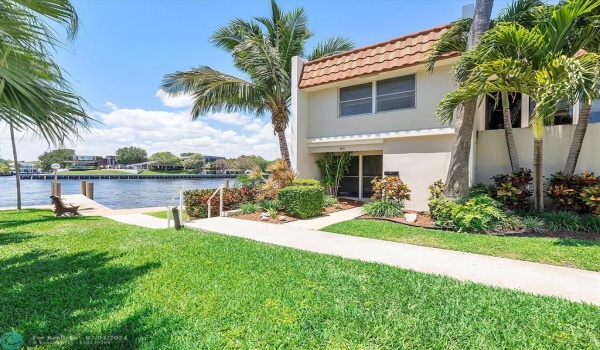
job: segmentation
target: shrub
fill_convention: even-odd
[[[523,219],[519,216],[515,215],[506,215],[506,217],[499,222],[495,229],[496,231],[501,232],[521,232],[524,228],[524,223]]]
[[[532,183],[533,179],[531,170],[529,169],[521,168],[519,172],[516,173],[500,174],[493,176],[494,186],[491,197],[499,201],[505,208],[512,210],[528,210],[531,206],[530,198],[532,194],[532,191],[528,189],[528,185]]]
[[[321,215],[323,209],[324,193],[323,194],[324,189],[319,186],[289,186],[282,189],[278,192],[278,198],[284,210],[288,215],[300,218],[307,218]]]
[[[337,198],[333,196],[329,195],[325,195],[323,198],[324,202],[323,201],[323,206],[324,208],[336,206],[338,203],[339,205]]]
[[[456,229],[453,220],[452,213],[454,209],[458,204],[447,200],[443,198],[437,198],[429,201],[430,215],[435,222],[435,225],[442,228],[451,229]]]
[[[373,201],[366,203],[363,207],[363,212],[368,215],[376,217],[398,217],[403,214],[402,210],[403,204],[399,202],[391,201]]]
[[[431,185],[428,188],[430,194],[429,201],[433,200],[434,199],[439,199],[444,197],[444,194],[445,186],[441,179],[437,180]]]
[[[579,216],[570,213],[564,212],[560,212],[556,213],[542,213],[538,215],[543,218],[546,223],[549,230],[554,231],[558,231],[577,232],[581,231],[584,227]]]
[[[292,186],[321,186],[320,181],[315,179],[296,179],[292,181]]]
[[[571,211],[581,213],[589,213],[593,210],[586,204],[585,200],[581,195],[585,189],[595,186],[600,185],[600,179],[591,174],[587,173],[570,175],[566,175],[561,172],[559,172],[552,174],[548,182],[548,186],[545,191],[548,196],[557,206],[559,211]]]
[[[261,208],[266,211],[277,210],[278,210],[281,206],[278,200],[264,200],[259,203],[260,207]]]
[[[526,231],[537,232],[542,232],[546,231],[547,226],[545,221],[543,218],[535,216],[527,216],[523,218],[523,224]]]
[[[186,213],[191,217],[199,218],[203,218],[207,217],[208,210],[207,201],[216,189],[202,189],[198,190],[192,190],[184,192],[184,201]],[[256,189],[251,187],[242,187],[238,188],[223,189],[223,210],[229,210],[234,209],[242,203],[250,202],[254,202],[257,194]],[[211,213],[213,217],[219,214],[219,193],[211,199]]]
[[[596,186],[584,189],[581,195],[585,203],[596,215],[600,215],[600,186]]]
[[[600,218],[599,216],[589,215],[584,215],[580,217],[580,223],[582,224],[584,231],[592,233],[600,234]]]
[[[397,176],[386,176],[382,178],[375,177],[371,182],[373,186],[373,194],[371,198],[375,200],[390,201],[395,201],[399,203],[404,203],[405,200],[410,200],[410,190],[406,184]]]
[[[484,195],[492,197],[495,186],[493,185],[486,185],[482,183],[477,183],[470,188],[468,197],[471,198],[476,197],[482,195]]]
[[[244,203],[240,205],[240,210],[241,214],[251,214],[255,213],[260,210],[260,206],[258,204],[254,203]]]
[[[463,204],[458,204],[453,208],[452,215],[452,222],[459,232],[484,232],[493,230],[506,219],[506,214],[500,209],[501,204],[488,196],[482,195],[468,200]]]

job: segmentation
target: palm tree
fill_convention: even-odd
[[[444,56],[454,52],[459,52],[464,54],[466,51],[468,36],[464,33],[467,33],[471,25],[472,21],[469,17],[454,22],[449,30],[445,32],[432,48],[426,61],[425,68],[427,72],[432,73],[436,62]],[[490,21],[490,29],[500,23],[513,22],[530,27],[535,21],[535,13],[534,9],[544,5],[543,1],[537,0],[517,0],[506,8],[502,10],[498,17]],[[503,111],[503,122],[507,147],[512,171],[517,173],[520,169],[520,165],[512,128],[512,122],[509,95],[510,91],[500,91]],[[460,74],[457,78],[459,82],[467,77]],[[463,74],[465,67],[472,68],[472,64],[463,66]],[[452,119],[443,121],[449,123]],[[460,158],[468,157],[466,154]],[[449,175],[449,178],[457,178]],[[467,151],[466,147],[461,150]],[[468,170],[466,166],[462,169]]]
[[[68,40],[74,38],[78,27],[78,20],[76,12],[68,0],[47,0],[34,2],[25,0],[0,0],[0,11],[4,19],[0,23],[0,30],[3,34],[0,44],[0,86],[0,120],[8,124],[12,143],[16,177],[17,197],[17,209],[21,209],[20,178],[14,130],[25,131],[29,130],[44,138],[50,143],[61,143],[71,134],[77,135],[79,128],[88,126],[88,118],[82,107],[83,100],[71,90],[59,66],[52,61],[51,51],[63,44],[56,36],[54,27],[47,20],[66,28]]]
[[[465,60],[476,65],[461,88],[447,95],[438,106],[437,112],[441,118],[449,118],[458,104],[473,97],[496,91],[517,91],[528,95],[537,102],[532,121],[534,136],[534,200],[536,210],[543,210],[543,183],[542,179],[543,157],[543,139],[544,127],[552,119],[561,100],[566,100],[572,103],[582,97],[589,100],[595,96],[598,79],[599,56],[592,53],[574,54],[600,34],[598,27],[591,27],[584,31],[579,30],[575,24],[579,18],[592,12],[600,5],[599,1],[581,0],[572,0],[554,7],[550,7],[545,15],[531,29],[515,23],[500,24],[485,34],[476,50],[487,53],[486,60],[476,61],[477,52],[463,56]]]
[[[259,116],[269,113],[274,132],[278,137],[282,158],[291,166],[285,132],[289,119],[289,106],[291,95],[291,61],[294,56],[300,56],[311,60],[345,51],[353,48],[354,44],[346,38],[334,37],[318,44],[310,54],[305,54],[305,42],[314,34],[307,28],[308,20],[302,8],[283,13],[275,1],[271,0],[271,17],[257,17],[249,21],[235,19],[227,25],[216,30],[211,38],[211,42],[216,46],[232,54],[235,67],[246,75],[247,79],[236,77],[205,66],[201,66],[187,71],[179,71],[165,76],[161,87],[169,94],[187,93],[193,97],[194,101],[191,113],[194,120],[201,115],[210,112],[247,112]]]

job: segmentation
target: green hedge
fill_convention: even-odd
[[[280,190],[278,194],[278,199],[284,210],[288,215],[300,218],[306,218],[318,216],[322,214],[324,198],[324,192],[322,186],[289,186]]]
[[[208,213],[207,202],[216,189],[200,189],[198,190],[192,190],[184,192],[184,203],[186,212],[190,217],[197,218],[206,218]],[[240,204],[249,202],[251,203],[256,201],[257,190],[252,187],[242,187],[238,188],[223,189],[223,209],[226,210],[236,209]],[[218,193],[211,199],[211,208],[212,216],[218,216],[219,212],[219,203],[220,197]]]
[[[320,181],[315,179],[296,179],[292,181],[292,186],[321,186]]]

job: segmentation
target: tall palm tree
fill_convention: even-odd
[[[192,118],[196,119],[207,112],[248,112],[259,116],[269,113],[274,132],[278,137],[282,158],[291,166],[285,132],[289,119],[289,106],[291,95],[291,61],[294,56],[300,56],[312,60],[352,49],[354,45],[351,41],[343,37],[334,37],[319,43],[309,55],[305,53],[305,43],[314,34],[307,28],[308,20],[303,8],[284,13],[274,0],[271,0],[271,17],[256,17],[251,20],[235,19],[226,26],[217,29],[211,37],[211,42],[216,46],[232,54],[235,67],[247,75],[247,79],[236,77],[205,66],[201,66],[187,71],[179,71],[165,76],[161,87],[169,94],[187,93],[193,97]]]
[[[458,104],[473,97],[496,91],[518,91],[528,95],[537,102],[532,122],[534,137],[534,200],[536,210],[543,210],[543,183],[542,179],[543,159],[543,140],[544,126],[552,119],[561,100],[566,100],[572,103],[582,96],[587,100],[595,96],[598,80],[600,57],[593,53],[574,54],[600,34],[599,28],[591,27],[583,32],[574,25],[580,17],[590,13],[600,6],[600,2],[588,0],[573,0],[547,9],[548,13],[530,29],[515,23],[501,24],[487,32],[482,39],[477,50],[489,54],[484,61],[476,62],[477,52],[463,56],[465,60],[477,64],[460,89],[447,95],[438,106],[437,112],[441,118],[449,118]]]
[[[68,41],[74,38],[78,27],[78,16],[68,0],[43,0],[39,1],[19,0],[0,0],[0,13],[4,19],[0,23],[0,31],[3,35],[0,40],[0,112],[0,120],[8,123],[11,139],[16,176],[17,198],[17,209],[21,209],[20,178],[15,138],[15,130],[22,131],[30,130],[50,143],[61,143],[72,134],[77,135],[79,128],[88,126],[88,118],[82,107],[83,100],[72,91],[59,66],[53,62],[51,52],[63,44],[56,34],[54,26],[58,25],[66,28]]]
[[[466,18],[454,22],[449,30],[445,32],[432,48],[426,61],[425,68],[427,72],[432,73],[436,62],[445,55],[455,52],[465,53],[467,44],[468,37],[467,33],[472,22],[471,18]],[[499,23],[514,22],[526,26],[531,27],[535,21],[537,15],[534,10],[545,5],[541,0],[516,0],[506,8],[502,10],[498,17],[489,21],[490,29]],[[503,114],[503,122],[506,142],[512,171],[517,173],[520,168],[520,164],[512,127],[512,122],[509,95],[510,91],[500,91]],[[456,77],[459,82],[467,77],[465,75]],[[452,120],[446,120],[443,122],[449,122]],[[466,166],[463,170],[467,170]]]

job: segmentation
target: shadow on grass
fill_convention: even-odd
[[[0,233],[0,246],[4,245],[17,244],[35,238],[40,237],[40,235],[35,235],[30,232],[20,231],[16,232]]]
[[[95,217],[77,216],[68,216],[56,217],[52,211],[48,210],[40,210],[28,209],[30,210],[16,211],[12,211],[9,213],[2,213],[2,220],[0,223],[0,229],[10,229],[26,225],[54,222],[59,222],[67,220],[92,221],[97,220]],[[35,214],[35,218],[27,218],[26,216],[30,215]]]
[[[34,251],[1,261],[0,270],[0,319],[1,333],[13,329],[24,337],[26,346],[39,346],[51,348],[64,348],[75,343],[80,345],[72,348],[90,348],[81,344],[82,334],[77,328],[87,322],[100,318],[107,318],[110,313],[120,309],[129,294],[130,282],[161,265],[154,262],[138,266],[126,266],[111,263],[116,257],[103,253],[89,251],[70,254],[60,254],[50,251]],[[103,345],[105,349],[113,347]]]
[[[552,244],[554,245],[566,246],[575,247],[589,247],[600,246],[600,241],[594,240],[585,240],[565,239],[559,239]]]

